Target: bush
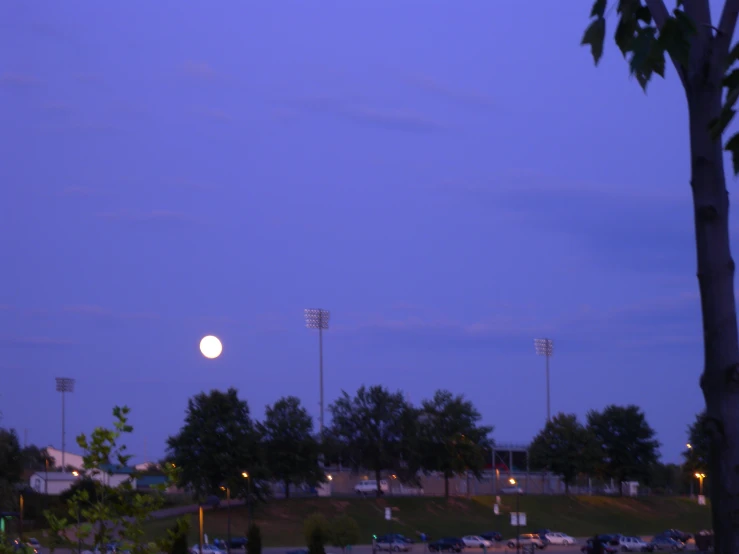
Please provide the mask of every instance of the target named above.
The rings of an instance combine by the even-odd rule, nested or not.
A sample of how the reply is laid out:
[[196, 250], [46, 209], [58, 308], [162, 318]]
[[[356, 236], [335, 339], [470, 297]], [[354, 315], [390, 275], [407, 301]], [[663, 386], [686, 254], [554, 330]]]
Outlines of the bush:
[[329, 541], [331, 533], [327, 519], [322, 514], [318, 513], [310, 516], [304, 521], [304, 532], [309, 554], [325, 554], [325, 544]]
[[357, 544], [360, 539], [360, 528], [356, 521], [348, 515], [340, 515], [332, 520], [331, 525], [331, 542], [332, 546], [339, 547], [344, 551], [349, 546]]
[[187, 533], [179, 533], [172, 542], [169, 554], [188, 554], [189, 549], [188, 546]]
[[247, 554], [261, 554], [262, 550], [262, 542], [261, 531], [259, 526], [255, 524], [251, 524], [251, 525], [247, 531], [247, 539], [246, 548]]

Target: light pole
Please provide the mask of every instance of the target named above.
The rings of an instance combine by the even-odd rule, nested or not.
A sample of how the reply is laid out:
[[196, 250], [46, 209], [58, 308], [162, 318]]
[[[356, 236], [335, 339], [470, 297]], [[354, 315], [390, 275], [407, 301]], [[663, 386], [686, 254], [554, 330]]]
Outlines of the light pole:
[[20, 529], [19, 532], [21, 543], [23, 542], [23, 531], [24, 509], [24, 497], [23, 493], [20, 493], [19, 498], [19, 525]]
[[226, 494], [227, 508], [227, 553], [230, 554], [231, 546], [231, 522], [230, 499], [230, 488], [226, 486], [222, 486], [220, 490], [225, 490]]
[[[690, 481], [690, 496], [692, 499], [694, 495], [693, 492], [693, 482], [691, 478]], [[688, 443], [686, 445], [687, 448], [690, 452], [690, 456], [692, 457], [693, 450], [692, 444]]]
[[701, 473], [695, 473], [695, 477], [699, 479], [699, 495], [703, 497], [703, 481], [706, 476], [705, 474]]
[[199, 506], [199, 554], [203, 554], [204, 530], [204, 520], [203, 507], [201, 503]]
[[329, 324], [330, 312], [322, 309], [305, 309], [305, 313], [306, 327], [310, 329], [319, 329], [319, 364], [320, 398], [320, 416], [319, 423], [320, 431], [322, 434], [324, 427], [324, 397], [323, 374], [322, 331], [329, 329]]
[[251, 527], [253, 518], [252, 505], [252, 479], [248, 472], [243, 472], [242, 475], [243, 478], [247, 479], [248, 490], [247, 495], [248, 522], [247, 528], [247, 532]]
[[65, 393], [71, 393], [74, 389], [75, 380], [71, 378], [57, 377], [56, 380], [56, 391], [61, 393], [62, 401], [62, 442], [61, 447], [62, 453], [62, 472], [65, 472], [65, 398]]
[[517, 533], [516, 548], [517, 554], [520, 549], [520, 510], [519, 497], [520, 497], [518, 489], [516, 480], [513, 478], [509, 478], [509, 483], [514, 486], [516, 486], [516, 527]]
[[551, 418], [550, 403], [550, 388], [549, 365], [549, 360], [553, 353], [553, 340], [548, 338], [534, 339], [535, 345], [535, 349], [537, 354], [545, 357], [546, 361], [546, 377], [547, 399], [547, 422], [549, 422]]

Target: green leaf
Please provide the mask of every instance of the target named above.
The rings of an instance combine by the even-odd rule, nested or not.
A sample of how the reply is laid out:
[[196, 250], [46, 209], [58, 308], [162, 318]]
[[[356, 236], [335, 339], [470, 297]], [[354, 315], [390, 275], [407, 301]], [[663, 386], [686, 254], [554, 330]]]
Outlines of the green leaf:
[[712, 120], [709, 125], [709, 131], [713, 139], [716, 140], [720, 138], [724, 131], [735, 115], [736, 111], [730, 107], [724, 106], [721, 111], [718, 117]]
[[641, 87], [645, 89], [653, 73], [655, 72], [664, 77], [665, 62], [664, 59], [664, 51], [655, 37], [656, 31], [655, 27], [644, 27], [639, 29], [638, 33], [632, 44], [632, 56], [630, 60], [630, 71], [637, 79]]
[[614, 38], [617, 45], [625, 57], [629, 51], [631, 51], [635, 35], [638, 29], [638, 26], [632, 17], [630, 18], [622, 16], [617, 26]]
[[733, 169], [735, 175], [739, 174], [739, 132], [729, 139], [724, 148], [724, 150], [732, 154]]
[[591, 17], [603, 18], [604, 16], [607, 3], [607, 0], [595, 0], [591, 12]]
[[722, 82], [723, 86], [731, 91], [739, 88], [739, 68], [731, 71], [728, 75], [726, 75]]
[[727, 69], [731, 67], [739, 58], [739, 42], [733, 46], [728, 55], [727, 60]]
[[675, 61], [684, 66], [688, 66], [691, 43], [690, 37], [693, 33], [688, 26], [677, 17], [669, 17], [660, 30], [659, 38], [659, 42], [663, 49], [667, 51]]
[[606, 26], [605, 25], [605, 18], [599, 17], [591, 22], [584, 34], [581, 45], [590, 45], [595, 65], [597, 65], [602, 57]]

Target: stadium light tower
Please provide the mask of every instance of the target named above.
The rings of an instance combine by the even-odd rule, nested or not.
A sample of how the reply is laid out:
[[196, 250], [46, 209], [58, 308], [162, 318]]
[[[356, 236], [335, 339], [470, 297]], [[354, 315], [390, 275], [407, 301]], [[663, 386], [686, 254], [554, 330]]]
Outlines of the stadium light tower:
[[62, 457], [62, 472], [65, 472], [65, 394], [73, 392], [75, 380], [71, 378], [56, 377], [56, 391], [61, 393], [62, 397], [62, 441], [61, 445]]
[[311, 329], [319, 329], [319, 370], [320, 392], [320, 420], [319, 418], [320, 431], [323, 432], [324, 426], [324, 395], [323, 374], [322, 331], [329, 329], [329, 322], [330, 312], [322, 309], [305, 309], [306, 328]]
[[547, 422], [549, 422], [551, 418], [550, 405], [550, 388], [549, 365], [549, 360], [553, 353], [553, 340], [548, 338], [535, 339], [535, 348], [537, 354], [545, 357], [546, 361], [546, 378], [547, 400]]

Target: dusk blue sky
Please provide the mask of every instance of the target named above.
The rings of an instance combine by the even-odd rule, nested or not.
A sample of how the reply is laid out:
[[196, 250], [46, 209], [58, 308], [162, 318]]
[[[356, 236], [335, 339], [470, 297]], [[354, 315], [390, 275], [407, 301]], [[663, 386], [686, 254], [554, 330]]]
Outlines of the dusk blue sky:
[[[109, 423], [114, 404], [130, 405], [135, 433], [127, 442], [139, 461], [163, 456], [166, 437], [179, 430], [188, 398], [201, 391], [236, 386], [258, 419], [280, 395], [297, 395], [318, 419], [318, 336], [304, 327], [303, 308], [320, 307], [332, 311], [324, 343], [326, 401], [367, 383], [404, 391], [416, 404], [441, 387], [472, 399], [499, 442], [527, 443], [546, 419], [544, 360], [534, 353], [533, 338], [547, 335], [556, 341], [551, 366], [552, 410], [584, 414], [611, 404], [639, 404], [658, 433], [665, 461], [678, 461], [688, 426], [704, 403], [697, 383], [703, 362], [690, 197], [686, 104], [673, 70], [643, 93], [611, 41], [598, 69], [580, 43], [591, 1], [335, 1], [109, 2], [5, 2], [0, 9], [1, 241], [4, 262], [0, 284], [0, 421], [35, 444], [61, 446], [60, 397], [53, 387], [57, 375], [78, 379], [67, 405], [67, 439]], [[225, 344], [222, 358], [206, 361], [197, 350], [205, 334], [217, 334]]]

